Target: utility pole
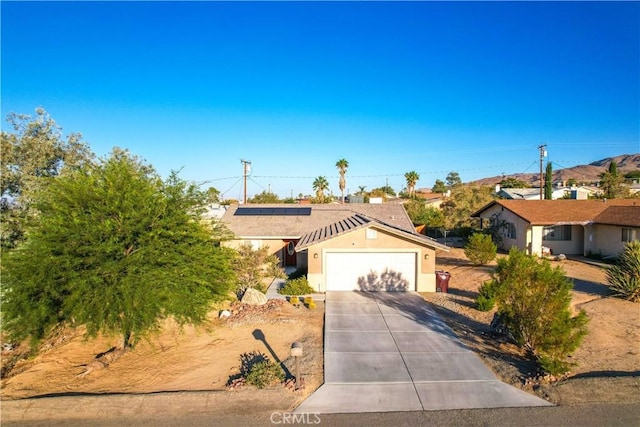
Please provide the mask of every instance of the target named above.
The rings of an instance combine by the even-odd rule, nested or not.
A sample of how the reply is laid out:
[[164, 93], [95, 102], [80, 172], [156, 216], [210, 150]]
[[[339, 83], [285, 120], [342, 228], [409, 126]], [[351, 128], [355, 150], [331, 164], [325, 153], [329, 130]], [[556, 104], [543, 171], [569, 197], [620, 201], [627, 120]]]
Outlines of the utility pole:
[[241, 163], [243, 164], [243, 169], [244, 189], [243, 204], [247, 204], [247, 175], [250, 168], [251, 162], [243, 159], [241, 159]]
[[546, 150], [547, 144], [543, 144], [538, 147], [538, 148], [540, 152], [540, 173], [539, 177], [540, 185], [540, 193], [539, 191], [540, 196], [540, 200], [543, 200], [543, 160], [546, 155], [547, 155], [547, 151]]

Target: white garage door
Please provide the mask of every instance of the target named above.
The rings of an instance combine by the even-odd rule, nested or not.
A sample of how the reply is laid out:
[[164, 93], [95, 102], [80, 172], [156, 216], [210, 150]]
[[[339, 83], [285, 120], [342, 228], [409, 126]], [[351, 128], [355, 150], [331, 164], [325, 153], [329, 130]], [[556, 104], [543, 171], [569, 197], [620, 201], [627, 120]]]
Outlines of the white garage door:
[[393, 253], [371, 252], [364, 253], [356, 252], [331, 252], [326, 254], [326, 264], [325, 273], [327, 291], [350, 291], [354, 290], [371, 291], [415, 291], [416, 271], [416, 252]]

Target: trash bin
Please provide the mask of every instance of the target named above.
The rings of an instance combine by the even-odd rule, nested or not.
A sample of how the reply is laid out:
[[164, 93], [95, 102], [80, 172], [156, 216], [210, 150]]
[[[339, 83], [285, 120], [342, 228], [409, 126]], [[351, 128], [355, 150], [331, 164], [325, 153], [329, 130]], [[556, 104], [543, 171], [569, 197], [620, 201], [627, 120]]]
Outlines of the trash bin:
[[436, 292], [439, 292], [448, 293], [448, 289], [449, 281], [451, 276], [449, 272], [441, 271], [443, 270], [439, 270], [435, 272], [436, 276]]

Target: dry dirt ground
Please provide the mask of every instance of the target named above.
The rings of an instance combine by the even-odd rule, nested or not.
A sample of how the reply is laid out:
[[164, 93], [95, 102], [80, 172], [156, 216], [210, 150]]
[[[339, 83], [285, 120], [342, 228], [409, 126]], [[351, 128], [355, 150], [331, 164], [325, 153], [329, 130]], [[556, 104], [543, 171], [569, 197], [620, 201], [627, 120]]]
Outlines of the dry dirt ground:
[[575, 404], [591, 402], [640, 403], [640, 305], [608, 296], [604, 269], [598, 266], [573, 260], [551, 261], [553, 266], [560, 266], [574, 282], [572, 305], [574, 310], [584, 309], [589, 317], [588, 334], [579, 349], [569, 359], [576, 364], [566, 376], [556, 379], [543, 376], [536, 369], [536, 364], [506, 338], [494, 337], [488, 332], [493, 313], [476, 311], [474, 302], [480, 285], [490, 278], [496, 263], [481, 267], [472, 266], [464, 255], [463, 250], [454, 248], [448, 253], [438, 253], [437, 268], [447, 271], [451, 274], [449, 293], [423, 294], [424, 298], [433, 304], [458, 335], [462, 341], [478, 353], [483, 360], [503, 381], [535, 394], [557, 404]]
[[[3, 375], [1, 397], [4, 401], [37, 396], [84, 395], [122, 393], [138, 394], [165, 391], [217, 391], [229, 397], [227, 401], [258, 402], [262, 408], [292, 409], [323, 382], [322, 336], [325, 305], [319, 301], [316, 310], [294, 307], [283, 301], [256, 308], [238, 305], [232, 307], [233, 315], [227, 320], [218, 319], [215, 311], [206, 326], [180, 329], [171, 322], [166, 322], [161, 334], [141, 343], [105, 368], [94, 370], [81, 377], [96, 356], [115, 346], [118, 340], [104, 337], [85, 341], [80, 330], [58, 330], [35, 357], [19, 359], [24, 346], [2, 352]], [[504, 381], [559, 404], [575, 404], [593, 402], [640, 403], [640, 305], [607, 296], [604, 271], [599, 267], [570, 260], [557, 262], [575, 282], [573, 303], [577, 309], [584, 308], [590, 317], [589, 334], [572, 359], [577, 365], [566, 378], [554, 381], [538, 376], [534, 363], [514, 345], [501, 338], [492, 338], [488, 332], [492, 314], [477, 311], [473, 306], [478, 287], [489, 278], [495, 264], [484, 267], [471, 266], [460, 249], [453, 249], [448, 253], [438, 253], [438, 268], [451, 272], [449, 294], [424, 294], [424, 298], [432, 303], [468, 346], [476, 351], [488, 366]], [[239, 372], [241, 354], [258, 351], [282, 363], [295, 375], [293, 360], [288, 356], [293, 341], [303, 342], [304, 354], [300, 364], [305, 384], [304, 390], [294, 391], [283, 386], [268, 390], [258, 390], [250, 386], [229, 390], [226, 382]], [[233, 410], [233, 404], [219, 410]]]

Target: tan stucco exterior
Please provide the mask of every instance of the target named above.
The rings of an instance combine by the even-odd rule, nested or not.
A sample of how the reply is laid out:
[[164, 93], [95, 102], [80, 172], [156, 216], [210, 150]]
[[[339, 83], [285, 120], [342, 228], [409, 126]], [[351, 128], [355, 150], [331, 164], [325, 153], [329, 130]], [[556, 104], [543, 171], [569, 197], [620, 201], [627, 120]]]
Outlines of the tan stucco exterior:
[[[597, 224], [586, 226], [584, 242], [585, 246], [585, 255], [589, 253], [598, 254], [607, 257], [615, 257], [623, 250], [626, 243], [622, 239], [622, 227], [620, 226]], [[637, 229], [639, 234], [640, 234], [640, 229]]]
[[[315, 244], [307, 249], [308, 272], [307, 277], [310, 285], [320, 292], [326, 291], [326, 277], [325, 272], [326, 256], [328, 252], [416, 252], [419, 267], [416, 273], [416, 286], [418, 292], [435, 292], [436, 288], [435, 269], [435, 249], [427, 246], [420, 245], [413, 241], [376, 228], [376, 226], [364, 227]], [[367, 231], [370, 228], [376, 231], [376, 238], [367, 238]]]

